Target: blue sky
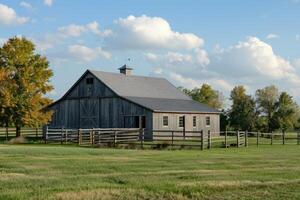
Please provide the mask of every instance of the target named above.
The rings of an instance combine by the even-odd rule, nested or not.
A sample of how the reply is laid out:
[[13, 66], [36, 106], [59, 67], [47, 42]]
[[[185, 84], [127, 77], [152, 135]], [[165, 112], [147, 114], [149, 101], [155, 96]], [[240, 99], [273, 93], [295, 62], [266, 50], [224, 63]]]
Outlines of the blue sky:
[[[50, 96], [55, 99], [59, 98], [87, 68], [106, 71], [117, 72], [117, 68], [126, 63], [133, 67], [135, 75], [148, 75], [165, 77], [177, 86], [181, 85], [191, 88], [198, 86], [205, 82], [219, 90], [227, 96], [234, 85], [244, 84], [252, 95], [256, 89], [271, 84], [275, 84], [282, 90], [286, 90], [295, 96], [296, 101], [300, 102], [300, 11], [300, 0], [259, 0], [245, 1], [231, 0], [225, 1], [209, 0], [205, 1], [195, 0], [155, 0], [151, 1], [141, 0], [104, 1], [98, 0], [75, 1], [59, 0], [0, 0], [0, 42], [4, 43], [7, 38], [17, 35], [22, 35], [34, 41], [37, 46], [37, 51], [47, 57], [54, 72], [53, 83], [56, 89]], [[127, 58], [132, 58], [128, 64]]]

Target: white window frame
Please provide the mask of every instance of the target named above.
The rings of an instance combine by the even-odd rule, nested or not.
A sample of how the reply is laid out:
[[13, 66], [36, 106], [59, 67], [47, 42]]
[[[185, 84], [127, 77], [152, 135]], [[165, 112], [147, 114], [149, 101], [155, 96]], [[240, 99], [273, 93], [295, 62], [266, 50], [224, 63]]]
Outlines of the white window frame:
[[[196, 128], [197, 127], [197, 116], [193, 116], [193, 118], [192, 118], [193, 128]], [[194, 123], [194, 122], [196, 122]], [[195, 120], [195, 121], [194, 121]]]
[[[162, 123], [163, 127], [169, 127], [169, 116], [167, 115], [163, 115], [162, 118]], [[167, 117], [167, 125], [164, 125], [164, 118]]]
[[[185, 121], [184, 123], [185, 116], [183, 115], [179, 116], [178, 117], [178, 128], [184, 128], [184, 125]], [[180, 126], [180, 120], [181, 116], [183, 119], [183, 126]]]
[[[210, 127], [211, 125], [211, 116], [206, 116], [205, 119], [205, 123], [206, 127]], [[209, 125], [207, 125], [207, 118], [209, 118]]]

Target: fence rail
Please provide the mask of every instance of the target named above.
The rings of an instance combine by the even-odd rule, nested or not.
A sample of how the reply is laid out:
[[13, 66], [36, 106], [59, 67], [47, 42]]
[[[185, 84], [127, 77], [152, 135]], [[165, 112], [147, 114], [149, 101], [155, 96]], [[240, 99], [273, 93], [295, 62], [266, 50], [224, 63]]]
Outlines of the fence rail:
[[[20, 135], [30, 139], [42, 139], [43, 135], [43, 131], [42, 128], [21, 128]], [[10, 140], [10, 139], [15, 137], [16, 135], [16, 129], [15, 127], [11, 127], [5, 128], [0, 127], [0, 140]]]
[[[75, 129], [53, 128], [46, 128], [44, 136], [42, 128], [21, 128], [21, 136], [31, 139], [43, 139], [45, 143], [59, 143], [63, 144], [74, 143], [83, 146], [100, 146], [137, 145], [142, 147], [161, 148], [171, 147], [172, 148], [192, 148], [209, 149], [219, 147], [229, 148], [230, 147], [241, 147], [267, 145], [279, 145], [300, 144], [300, 132], [273, 132], [269, 133], [259, 132], [237, 131], [223, 131], [219, 132], [203, 131], [188, 131], [166, 130], [153, 130], [151, 136], [152, 137], [147, 136], [144, 129], [130, 129], [126, 128], [118, 129], [104, 129], [100, 128], [96, 129]], [[7, 128], [0, 128], [0, 140], [9, 140], [14, 137], [16, 133], [16, 129], [12, 127]]]

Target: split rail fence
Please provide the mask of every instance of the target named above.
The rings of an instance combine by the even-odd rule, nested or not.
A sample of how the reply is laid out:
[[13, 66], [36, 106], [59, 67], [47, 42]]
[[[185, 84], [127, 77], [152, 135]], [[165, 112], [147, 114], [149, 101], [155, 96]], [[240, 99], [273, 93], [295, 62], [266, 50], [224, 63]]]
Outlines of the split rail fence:
[[154, 130], [151, 137], [145, 133], [145, 129], [65, 129], [61, 129], [47, 129], [44, 138], [45, 143], [60, 143], [62, 144], [75, 143], [81, 146], [102, 146], [115, 147], [124, 145], [139, 146], [145, 148], [149, 147], [154, 149], [171, 148], [198, 148], [202, 150], [220, 147], [226, 148], [233, 147], [244, 147], [256, 145], [257, 146], [261, 145], [290, 144], [300, 145], [300, 132], [292, 133], [262, 133], [258, 132], [236, 131], [211, 132], [197, 131], [183, 131], [161, 130]]

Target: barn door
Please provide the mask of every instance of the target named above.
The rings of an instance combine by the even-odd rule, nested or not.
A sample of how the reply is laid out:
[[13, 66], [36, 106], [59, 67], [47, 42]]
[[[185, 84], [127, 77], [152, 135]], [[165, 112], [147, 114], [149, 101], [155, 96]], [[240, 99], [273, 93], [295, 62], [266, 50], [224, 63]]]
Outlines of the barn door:
[[99, 103], [98, 99], [83, 99], [81, 100], [80, 101], [80, 127], [83, 128], [99, 128]]

